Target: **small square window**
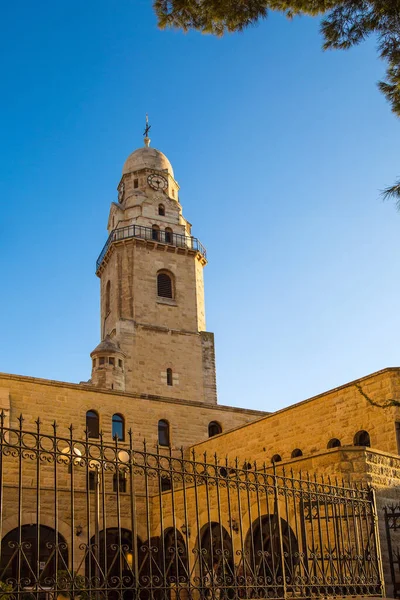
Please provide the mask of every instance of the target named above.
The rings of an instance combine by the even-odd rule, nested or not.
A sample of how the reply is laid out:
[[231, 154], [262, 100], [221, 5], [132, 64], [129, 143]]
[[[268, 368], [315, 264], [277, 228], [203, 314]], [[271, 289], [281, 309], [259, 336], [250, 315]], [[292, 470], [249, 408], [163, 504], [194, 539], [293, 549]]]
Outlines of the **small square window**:
[[109, 364], [113, 366], [115, 365], [115, 361], [114, 357], [109, 357]]
[[134, 187], [136, 190], [139, 186], [139, 181], [138, 179], [134, 179]]
[[123, 363], [122, 359], [119, 359], [118, 361], [118, 365], [122, 370], [123, 364]]
[[99, 360], [99, 365], [104, 365], [105, 363], [105, 357], [100, 357]]
[[163, 492], [168, 491], [172, 489], [172, 485], [170, 477], [166, 476], [162, 476], [161, 479], [161, 486], [160, 484], [161, 492]]

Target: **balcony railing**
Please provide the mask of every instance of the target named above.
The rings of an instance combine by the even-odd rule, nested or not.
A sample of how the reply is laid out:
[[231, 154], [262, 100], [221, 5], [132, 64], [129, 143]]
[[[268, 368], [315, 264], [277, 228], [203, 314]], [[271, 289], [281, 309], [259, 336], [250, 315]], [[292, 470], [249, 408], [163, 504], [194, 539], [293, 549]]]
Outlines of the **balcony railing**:
[[157, 230], [150, 227], [135, 225], [129, 226], [113, 230], [109, 236], [96, 262], [96, 271], [98, 270], [110, 245], [114, 242], [132, 238], [138, 238], [172, 246], [189, 249], [199, 252], [206, 259], [206, 250], [199, 240], [194, 237], [161, 230]]

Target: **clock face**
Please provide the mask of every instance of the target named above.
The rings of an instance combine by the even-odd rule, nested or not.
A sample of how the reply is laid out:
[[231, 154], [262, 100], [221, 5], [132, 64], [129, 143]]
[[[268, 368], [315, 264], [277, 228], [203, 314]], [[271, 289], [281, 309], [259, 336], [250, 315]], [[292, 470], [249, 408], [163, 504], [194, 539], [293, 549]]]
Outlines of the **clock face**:
[[167, 179], [161, 175], [155, 174], [150, 174], [147, 179], [149, 186], [156, 190], [164, 190], [167, 188], [168, 184]]
[[124, 186], [125, 188], [123, 181], [118, 188], [118, 198], [119, 202], [122, 202], [124, 195]]

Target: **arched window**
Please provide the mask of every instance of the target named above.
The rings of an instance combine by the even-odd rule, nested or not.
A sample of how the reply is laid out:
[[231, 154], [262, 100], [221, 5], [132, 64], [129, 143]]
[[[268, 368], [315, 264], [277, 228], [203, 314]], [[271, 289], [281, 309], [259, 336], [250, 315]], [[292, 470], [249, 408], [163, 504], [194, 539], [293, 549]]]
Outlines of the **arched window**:
[[159, 241], [159, 227], [156, 225], [152, 225], [152, 239], [157, 241], [158, 239]]
[[370, 437], [368, 432], [364, 430], [360, 430], [362, 431], [357, 432], [354, 437], [354, 445], [356, 446], [369, 447], [371, 446]]
[[333, 438], [328, 442], [327, 447], [328, 449], [333, 448], [340, 447], [341, 445], [341, 444], [340, 440], [336, 438]]
[[297, 448], [293, 450], [291, 454], [291, 458], [295, 458], [300, 457], [303, 455], [302, 451], [298, 448]]
[[172, 386], [173, 384], [173, 373], [171, 368], [168, 368], [166, 372], [167, 376], [167, 385]]
[[125, 437], [125, 425], [123, 416], [117, 413], [112, 416], [112, 436], [113, 438], [117, 437], [119, 441], [124, 441]]
[[161, 216], [165, 216], [165, 206], [163, 204], [159, 204], [158, 209], [158, 214]]
[[172, 244], [173, 240], [173, 232], [171, 228], [166, 228], [165, 231], [165, 243]]
[[169, 424], [166, 420], [160, 420], [158, 423], [158, 441], [159, 445], [164, 446], [168, 446], [170, 445]]
[[110, 302], [111, 288], [111, 284], [109, 280], [106, 285], [105, 298], [105, 310], [106, 316], [110, 311]]
[[173, 299], [173, 288], [172, 279], [170, 275], [164, 272], [162, 272], [157, 275], [157, 293], [159, 297], [169, 298]]
[[93, 410], [89, 410], [86, 414], [86, 428], [88, 432], [88, 437], [93, 438], [99, 438], [99, 417], [97, 412]]
[[222, 429], [221, 425], [217, 422], [215, 421], [211, 421], [208, 426], [208, 431], [209, 437], [212, 437], [221, 433], [222, 433]]
[[282, 459], [280, 455], [279, 454], [275, 454], [272, 458], [271, 461], [272, 463], [276, 463], [281, 461]]

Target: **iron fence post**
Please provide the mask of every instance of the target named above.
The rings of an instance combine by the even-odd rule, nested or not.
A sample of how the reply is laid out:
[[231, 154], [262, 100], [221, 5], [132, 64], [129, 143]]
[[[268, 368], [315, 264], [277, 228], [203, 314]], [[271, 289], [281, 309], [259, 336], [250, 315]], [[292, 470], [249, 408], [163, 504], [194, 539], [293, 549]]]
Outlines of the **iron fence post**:
[[378, 515], [376, 507], [376, 498], [375, 489], [370, 485], [369, 490], [373, 520], [373, 532], [375, 547], [378, 570], [381, 586], [381, 596], [385, 598], [385, 585], [383, 569], [380, 542], [378, 523]]
[[284, 551], [282, 530], [281, 521], [279, 502], [279, 492], [278, 479], [275, 462], [273, 464], [274, 491], [275, 501], [275, 508], [274, 512], [277, 518], [279, 541], [279, 549], [282, 574], [283, 593], [282, 597], [287, 598], [286, 574], [285, 563]]

